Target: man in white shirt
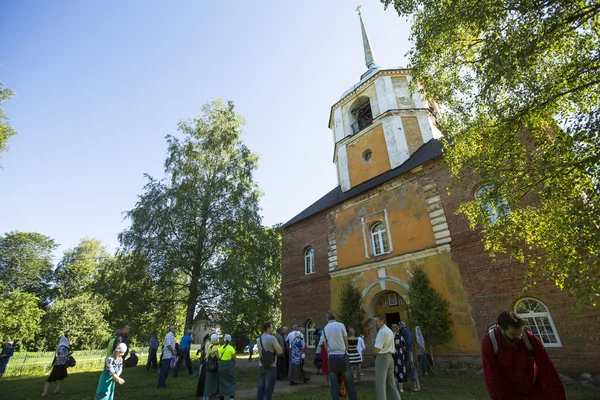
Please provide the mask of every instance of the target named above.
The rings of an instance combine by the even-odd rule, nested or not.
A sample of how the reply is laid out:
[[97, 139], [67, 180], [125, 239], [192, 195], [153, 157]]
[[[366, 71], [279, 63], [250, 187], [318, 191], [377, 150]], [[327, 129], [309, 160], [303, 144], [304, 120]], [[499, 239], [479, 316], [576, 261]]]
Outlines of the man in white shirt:
[[159, 378], [157, 388], [166, 388], [166, 381], [170, 367], [171, 359], [176, 356], [175, 347], [175, 339], [174, 332], [176, 331], [176, 327], [174, 325], [170, 325], [169, 331], [165, 336], [162, 357], [160, 365]]
[[323, 334], [321, 338], [325, 345], [328, 353], [329, 369], [329, 376], [331, 387], [332, 400], [339, 400], [338, 375], [338, 371], [333, 371], [336, 365], [345, 363], [345, 370], [339, 373], [344, 375], [348, 394], [349, 400], [357, 400], [357, 395], [353, 377], [347, 355], [348, 347], [348, 336], [344, 325], [336, 321], [335, 312], [331, 310], [326, 313], [326, 317], [329, 322], [323, 329]]
[[385, 325], [385, 321], [383, 315], [376, 314], [373, 319], [379, 331], [376, 337], [373, 354], [375, 355], [376, 395], [376, 400], [401, 400], [400, 394], [396, 386], [393, 373], [394, 369], [393, 352], [394, 354], [394, 335], [390, 328]]

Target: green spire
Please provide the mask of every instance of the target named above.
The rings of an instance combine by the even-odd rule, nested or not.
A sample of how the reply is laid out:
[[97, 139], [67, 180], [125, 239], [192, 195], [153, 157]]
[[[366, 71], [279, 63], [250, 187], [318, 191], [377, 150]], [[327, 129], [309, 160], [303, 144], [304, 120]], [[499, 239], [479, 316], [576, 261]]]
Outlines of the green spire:
[[368, 69], [372, 69], [377, 67], [377, 65], [368, 37], [362, 18], [361, 12], [360, 10], [361, 6], [358, 6], [356, 10], [358, 12], [361, 25], [362, 34], [365, 57], [365, 62]]

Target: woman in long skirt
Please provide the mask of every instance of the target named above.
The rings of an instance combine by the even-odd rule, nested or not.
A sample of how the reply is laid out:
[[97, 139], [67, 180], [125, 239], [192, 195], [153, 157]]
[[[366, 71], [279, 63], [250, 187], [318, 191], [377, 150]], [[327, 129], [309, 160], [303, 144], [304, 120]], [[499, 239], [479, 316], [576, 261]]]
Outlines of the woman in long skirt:
[[206, 357], [210, 344], [210, 337], [207, 335], [204, 342], [201, 351], [199, 375], [196, 393], [196, 397], [204, 398], [204, 391], [206, 376], [206, 365], [207, 357]]
[[309, 379], [305, 377], [304, 372], [302, 366], [302, 349], [304, 346], [300, 336], [296, 336], [292, 341], [291, 346], [291, 366], [290, 381], [290, 385], [296, 385], [302, 380], [305, 384]]
[[[210, 399], [218, 393], [219, 386], [218, 385], [218, 371], [209, 371], [207, 368], [205, 380], [204, 393], [203, 391], [204, 399]], [[206, 352], [207, 356], [207, 367], [210, 363], [208, 359], [216, 357], [218, 360], [219, 354], [219, 337], [216, 333], [211, 335], [211, 341]]]
[[46, 382], [42, 395], [42, 397], [49, 396], [48, 391], [51, 382], [57, 382], [54, 393], [57, 394], [62, 393], [60, 389], [63, 380], [68, 377], [67, 364], [70, 356], [73, 352], [69, 350], [69, 343], [67, 335], [63, 335], [60, 339], [56, 351], [51, 373]]
[[220, 362], [219, 360], [218, 378], [219, 388], [218, 393], [222, 400], [227, 396], [231, 399], [235, 399], [236, 383], [235, 363], [236, 359], [235, 348], [230, 344], [231, 340], [231, 335], [227, 334], [224, 337], [225, 344], [219, 349], [219, 354]]
[[117, 383], [121, 385], [125, 382], [120, 376], [123, 366], [123, 356], [127, 350], [127, 345], [124, 343], [119, 343], [112, 355], [106, 358], [105, 367], [100, 377], [94, 400], [113, 400], [115, 389]]
[[327, 347], [324, 340], [324, 335], [321, 335], [318, 346], [320, 350], [320, 353], [322, 357], [321, 365], [321, 369], [326, 381], [326, 386], [330, 386], [329, 370], [328, 363], [328, 356]]
[[405, 340], [399, 331], [399, 327], [396, 323], [392, 325], [392, 330], [394, 333], [394, 340], [395, 350], [393, 354], [394, 366], [394, 376], [397, 382], [399, 391], [403, 393], [403, 383], [408, 381], [407, 371], [404, 352]]
[[355, 381], [360, 382], [361, 378], [361, 356], [358, 350], [359, 339], [355, 336], [355, 332], [353, 328], [349, 328], [348, 345], [348, 351], [350, 367], [353, 371]]

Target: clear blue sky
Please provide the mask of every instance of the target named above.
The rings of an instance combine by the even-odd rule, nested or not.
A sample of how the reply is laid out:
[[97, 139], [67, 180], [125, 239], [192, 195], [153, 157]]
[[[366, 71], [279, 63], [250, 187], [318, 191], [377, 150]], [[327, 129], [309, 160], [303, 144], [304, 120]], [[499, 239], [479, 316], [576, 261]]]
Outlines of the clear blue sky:
[[202, 103], [215, 98], [231, 99], [247, 121], [243, 140], [261, 158], [256, 178], [264, 194], [261, 204], [265, 225], [287, 221], [337, 185], [332, 134], [327, 125], [330, 108], [366, 69], [356, 5], [363, 4], [362, 13], [379, 66], [387, 67], [405, 66], [410, 24], [376, 0], [349, 1], [345, 0], [276, 1], [58, 1], [4, 0], [0, 2], [0, 80], [17, 94], [4, 108], [18, 134], [9, 141], [10, 148], [0, 160], [0, 234], [15, 230], [40, 232], [57, 240], [61, 251], [74, 247], [83, 236], [99, 238], [111, 252], [118, 246], [117, 234], [128, 227], [121, 213], [132, 208], [145, 183], [143, 172], [161, 178], [166, 149], [165, 135], [175, 133], [178, 120], [196, 116]]

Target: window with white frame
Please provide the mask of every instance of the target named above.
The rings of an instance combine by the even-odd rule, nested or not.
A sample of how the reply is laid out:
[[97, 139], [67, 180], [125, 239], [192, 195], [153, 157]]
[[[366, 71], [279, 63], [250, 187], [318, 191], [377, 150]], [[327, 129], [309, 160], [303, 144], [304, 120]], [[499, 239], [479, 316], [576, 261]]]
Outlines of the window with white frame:
[[386, 253], [389, 251], [387, 236], [387, 232], [383, 223], [381, 222], [377, 222], [372, 226], [371, 231], [371, 240], [373, 255], [376, 256]]
[[314, 250], [311, 246], [305, 250], [305, 273], [306, 275], [311, 274], [315, 272], [314, 257]]
[[508, 204], [506, 200], [502, 199], [494, 204], [495, 203], [486, 200], [486, 196], [492, 191], [494, 190], [494, 185], [481, 185], [475, 192], [475, 198], [482, 203], [490, 217], [490, 222], [493, 224], [505, 214], [510, 211]]
[[315, 348], [317, 343], [316, 342], [317, 334], [316, 336], [315, 324], [312, 320], [308, 320], [305, 324], [306, 334], [306, 343], [308, 348]]
[[531, 332], [541, 340], [546, 347], [562, 347], [562, 346], [559, 336], [548, 309], [542, 302], [532, 298], [524, 298], [515, 303], [515, 313], [526, 322]]

